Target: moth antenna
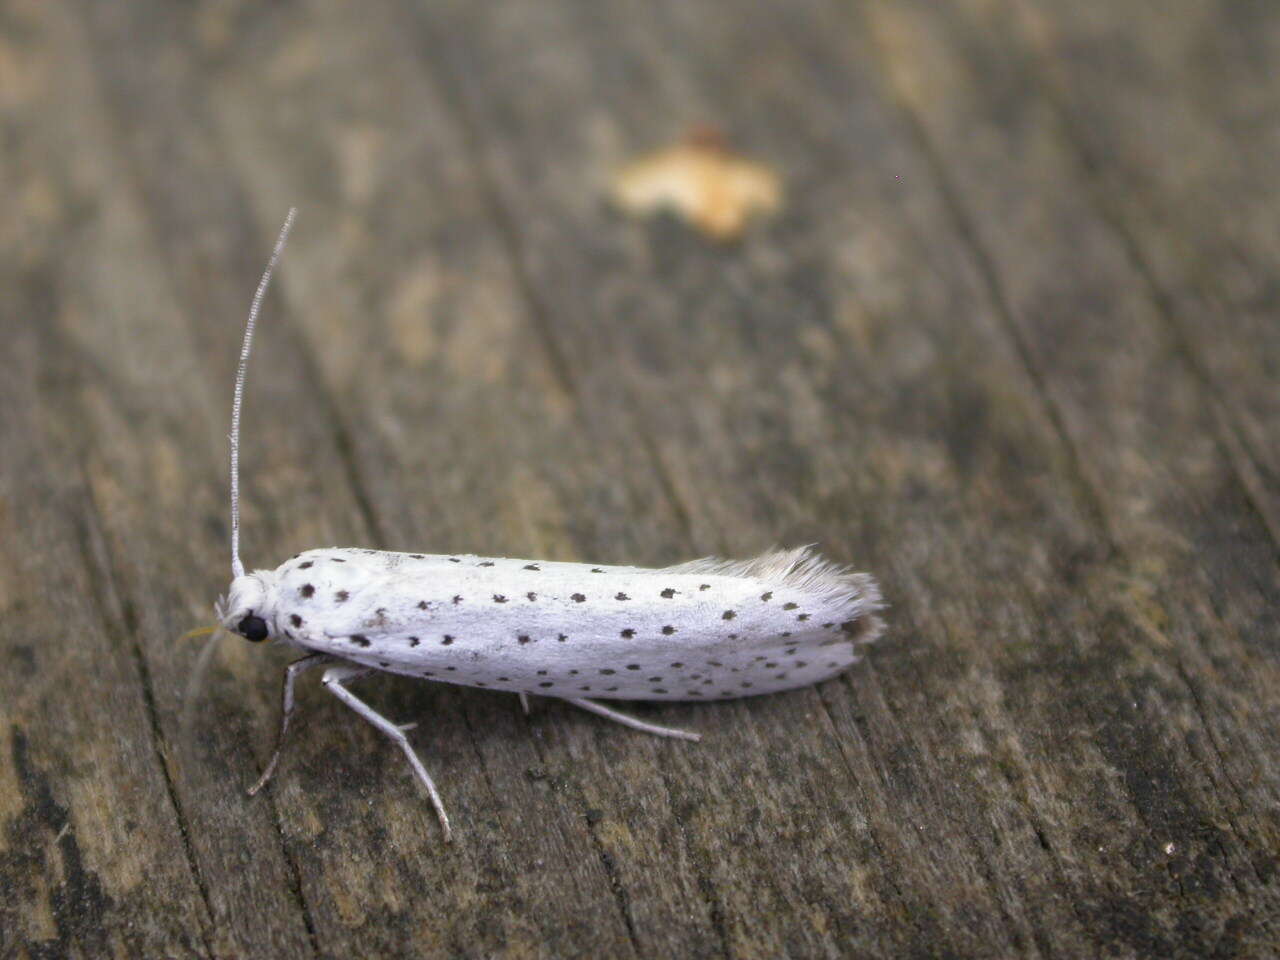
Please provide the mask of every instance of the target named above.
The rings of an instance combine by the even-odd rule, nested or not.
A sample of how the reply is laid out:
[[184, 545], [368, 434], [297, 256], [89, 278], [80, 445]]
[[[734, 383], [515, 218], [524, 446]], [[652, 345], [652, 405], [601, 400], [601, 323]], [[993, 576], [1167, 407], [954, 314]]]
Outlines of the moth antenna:
[[279, 234], [267, 266], [254, 295], [249, 313], [240, 355], [235, 384], [230, 436], [231, 561], [233, 578], [244, 576], [245, 570], [239, 554], [239, 453], [240, 419], [247, 368], [257, 316], [274, 270], [283, 251], [296, 214], [296, 208], [290, 208]]
[[[183, 700], [179, 728], [184, 738], [188, 738], [193, 728], [196, 708], [210, 665], [224, 631], [220, 624], [211, 629], [207, 640], [202, 647], [196, 663], [190, 675]], [[183, 638], [198, 634], [202, 631], [191, 631]]]

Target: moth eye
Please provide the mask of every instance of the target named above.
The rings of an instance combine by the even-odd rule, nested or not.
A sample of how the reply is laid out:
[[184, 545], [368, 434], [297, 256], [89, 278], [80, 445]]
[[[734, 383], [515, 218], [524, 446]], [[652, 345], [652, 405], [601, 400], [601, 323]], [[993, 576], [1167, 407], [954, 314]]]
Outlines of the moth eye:
[[257, 643], [266, 639], [269, 631], [264, 620], [257, 616], [251, 614], [244, 617], [238, 625], [237, 632], [249, 641]]

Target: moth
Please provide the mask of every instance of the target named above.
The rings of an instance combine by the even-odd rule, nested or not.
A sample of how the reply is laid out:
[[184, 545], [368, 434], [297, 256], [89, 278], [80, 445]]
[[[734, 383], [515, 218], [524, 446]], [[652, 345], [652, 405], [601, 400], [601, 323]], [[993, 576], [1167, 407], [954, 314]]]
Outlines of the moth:
[[273, 568], [246, 572], [239, 554], [239, 422], [256, 318], [296, 214], [291, 209], [251, 303], [235, 383], [231, 431], [231, 585], [215, 606], [219, 625], [251, 642], [282, 642], [307, 654], [285, 668], [278, 743], [251, 795], [262, 788], [274, 774], [294, 708], [294, 683], [303, 672], [323, 666], [323, 686], [399, 746], [430, 797], [447, 841], [452, 832], [437, 786], [409, 742], [405, 727], [388, 720], [351, 692], [349, 683], [374, 671], [518, 694], [526, 710], [530, 693], [556, 698], [642, 732], [697, 741], [697, 733], [657, 725], [615, 710], [601, 701], [714, 701], [771, 693], [817, 683], [839, 674], [858, 661], [861, 648], [881, 635], [880, 596], [875, 579], [826, 561], [806, 547], [770, 552], [749, 561], [703, 559], [661, 569], [333, 547], [306, 551]]

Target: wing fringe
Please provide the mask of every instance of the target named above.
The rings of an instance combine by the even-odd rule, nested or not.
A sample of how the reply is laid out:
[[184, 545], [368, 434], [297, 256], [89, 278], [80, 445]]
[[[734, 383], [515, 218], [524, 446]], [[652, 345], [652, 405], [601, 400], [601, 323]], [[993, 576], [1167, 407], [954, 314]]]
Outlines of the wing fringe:
[[662, 572], [685, 574], [701, 574], [750, 578], [776, 588], [787, 588], [805, 592], [818, 601], [836, 605], [846, 610], [853, 627], [848, 631], [858, 643], [873, 642], [883, 631], [883, 622], [876, 614], [885, 607], [875, 577], [828, 560], [815, 552], [814, 544], [791, 549], [773, 549], [753, 558], [739, 561], [708, 557], [665, 568]]

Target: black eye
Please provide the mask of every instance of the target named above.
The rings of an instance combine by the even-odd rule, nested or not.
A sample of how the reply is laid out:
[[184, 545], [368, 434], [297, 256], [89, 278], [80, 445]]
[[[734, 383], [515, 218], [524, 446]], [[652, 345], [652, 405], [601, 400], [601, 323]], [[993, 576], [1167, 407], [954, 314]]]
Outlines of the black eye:
[[266, 639], [268, 635], [268, 629], [264, 619], [251, 614], [243, 618], [237, 628], [237, 632], [251, 642], [260, 642]]

